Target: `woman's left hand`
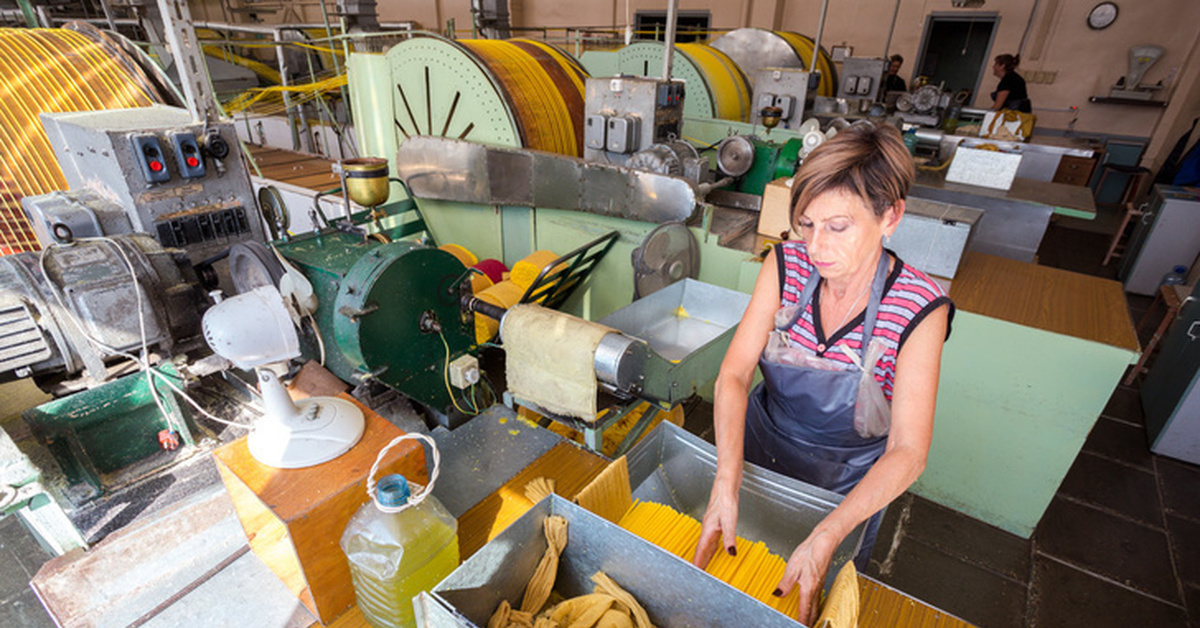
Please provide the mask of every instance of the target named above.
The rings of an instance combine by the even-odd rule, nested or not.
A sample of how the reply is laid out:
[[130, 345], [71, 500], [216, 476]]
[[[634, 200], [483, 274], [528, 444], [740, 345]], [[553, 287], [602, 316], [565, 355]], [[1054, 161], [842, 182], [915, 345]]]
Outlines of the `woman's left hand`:
[[817, 618], [819, 593], [823, 590], [827, 572], [834, 552], [840, 541], [827, 531], [815, 531], [795, 549], [788, 562], [782, 579], [779, 584], [777, 591], [779, 598], [788, 595], [794, 587], [799, 587], [798, 621], [810, 627]]

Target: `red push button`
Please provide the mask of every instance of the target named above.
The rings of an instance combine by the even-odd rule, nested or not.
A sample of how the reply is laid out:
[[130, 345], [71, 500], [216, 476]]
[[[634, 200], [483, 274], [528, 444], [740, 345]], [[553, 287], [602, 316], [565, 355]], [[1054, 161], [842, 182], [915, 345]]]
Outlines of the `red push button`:
[[191, 168], [195, 168], [200, 164], [199, 160], [195, 157], [187, 157], [186, 162], [187, 166]]
[[161, 161], [153, 160], [148, 163], [150, 168], [153, 172], [159, 172], [163, 170], [164, 167]]

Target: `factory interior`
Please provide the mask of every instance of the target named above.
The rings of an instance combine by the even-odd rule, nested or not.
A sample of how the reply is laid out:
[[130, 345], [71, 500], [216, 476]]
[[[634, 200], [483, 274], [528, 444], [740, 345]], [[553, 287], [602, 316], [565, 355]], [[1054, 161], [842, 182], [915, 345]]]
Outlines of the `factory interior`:
[[[431, 0], [0, 0], [0, 626], [301, 628], [637, 626], [1200, 627], [1200, 132], [1200, 4], [1191, 0]], [[794, 550], [864, 498], [745, 461], [735, 499], [737, 550], [692, 564], [718, 485], [718, 430], [753, 431], [714, 397], [755, 304], [756, 279], [808, 228], [793, 213], [793, 179], [820, 146], [880, 130], [902, 142], [914, 174], [896, 231], [885, 233], [877, 283], [891, 254], [954, 303], [941, 355], [928, 451], [918, 477], [882, 510], [877, 537], [863, 521], [839, 541], [809, 606], [796, 589], [777, 590]], [[855, 373], [854, 436], [868, 376]], [[870, 336], [881, 298], [861, 302]], [[886, 424], [871, 442], [891, 448]]]

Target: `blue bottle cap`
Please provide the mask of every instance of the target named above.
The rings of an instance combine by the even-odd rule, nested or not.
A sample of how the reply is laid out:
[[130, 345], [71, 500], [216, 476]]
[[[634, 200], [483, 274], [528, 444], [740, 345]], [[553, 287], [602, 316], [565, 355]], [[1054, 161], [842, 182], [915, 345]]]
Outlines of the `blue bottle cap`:
[[389, 474], [381, 479], [376, 486], [376, 498], [381, 505], [387, 507], [395, 507], [403, 505], [407, 502], [410, 496], [410, 489], [407, 481], [405, 477], [399, 474]]

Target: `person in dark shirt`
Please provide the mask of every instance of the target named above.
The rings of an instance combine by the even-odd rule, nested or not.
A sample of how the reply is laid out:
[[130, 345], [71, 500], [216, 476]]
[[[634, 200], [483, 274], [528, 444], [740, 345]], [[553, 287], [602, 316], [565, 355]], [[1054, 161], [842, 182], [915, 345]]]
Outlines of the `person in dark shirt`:
[[1008, 54], [1001, 54], [994, 59], [993, 72], [1000, 80], [996, 90], [990, 94], [993, 99], [992, 110], [1009, 109], [1032, 114], [1032, 109], [1026, 86], [1026, 82], [1015, 70], [1019, 63], [1019, 56]]
[[893, 91], [907, 92], [907, 86], [905, 80], [898, 75], [898, 73], [905, 59], [900, 54], [894, 54], [889, 59], [889, 65], [887, 73], [885, 77], [885, 93]]

